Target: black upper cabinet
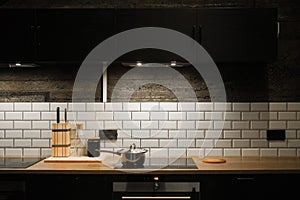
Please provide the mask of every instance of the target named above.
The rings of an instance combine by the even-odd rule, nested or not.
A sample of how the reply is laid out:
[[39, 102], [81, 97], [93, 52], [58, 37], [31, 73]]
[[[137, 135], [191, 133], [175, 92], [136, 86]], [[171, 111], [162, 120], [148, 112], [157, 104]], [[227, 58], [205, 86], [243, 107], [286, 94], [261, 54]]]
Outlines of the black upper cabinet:
[[26, 62], [32, 62], [34, 59], [34, 52], [35, 54], [34, 47], [35, 42], [34, 25], [35, 21], [34, 20], [34, 13], [32, 10], [22, 9], [1, 9], [0, 12], [0, 62], [6, 63], [7, 62], [11, 62], [13, 63], [21, 61]]
[[91, 50], [107, 38], [113, 35], [114, 31], [114, 10], [106, 9], [36, 9], [37, 29], [37, 62], [82, 62]]
[[277, 56], [277, 9], [258, 9], [260, 8], [252, 9], [243, 8], [245, 9], [202, 9], [198, 10], [197, 16], [199, 29], [200, 41], [199, 41], [212, 57], [215, 62], [260, 62], [267, 63], [275, 61]]
[[[135, 28], [150, 27], [158, 27], [171, 29], [182, 33], [193, 38], [197, 37], [196, 36], [196, 9], [120, 9], [116, 11], [116, 32], [120, 33], [120, 32]], [[184, 61], [184, 59], [174, 53], [167, 51], [156, 49], [143, 49], [130, 52], [118, 58], [118, 60], [123, 61], [129, 60], [132, 61], [162, 62], [167, 62], [171, 60], [177, 60]], [[173, 41], [175, 43], [177, 42]]]

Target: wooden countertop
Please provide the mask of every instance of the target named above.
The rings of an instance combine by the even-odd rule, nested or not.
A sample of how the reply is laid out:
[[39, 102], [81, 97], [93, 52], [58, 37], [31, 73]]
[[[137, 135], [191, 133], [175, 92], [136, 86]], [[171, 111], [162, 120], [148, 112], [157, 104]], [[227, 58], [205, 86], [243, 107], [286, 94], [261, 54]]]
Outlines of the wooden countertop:
[[199, 169], [161, 169], [149, 171], [149, 169], [131, 170], [123, 171], [109, 167], [102, 163], [52, 163], [44, 162], [43, 160], [25, 169], [5, 168], [0, 169], [0, 174], [12, 173], [35, 174], [116, 174], [137, 173], [173, 174], [235, 174], [246, 173], [250, 174], [281, 173], [296, 173], [300, 174], [300, 158], [292, 157], [223, 157], [227, 161], [224, 163], [206, 163], [202, 162], [202, 158], [196, 157], [192, 157], [198, 168]]

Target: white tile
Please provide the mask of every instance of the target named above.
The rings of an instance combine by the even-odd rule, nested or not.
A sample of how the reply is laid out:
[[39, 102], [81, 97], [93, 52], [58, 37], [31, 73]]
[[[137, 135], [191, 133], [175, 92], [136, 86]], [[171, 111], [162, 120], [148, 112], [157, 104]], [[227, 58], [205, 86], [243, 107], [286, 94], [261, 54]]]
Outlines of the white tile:
[[149, 120], [150, 116], [149, 112], [132, 112], [132, 120]]
[[129, 130], [120, 130], [116, 131], [118, 132], [118, 138], [121, 139], [125, 138], [126, 139], [131, 138], [131, 132], [133, 131]]
[[12, 129], [13, 127], [13, 121], [0, 121], [0, 125], [1, 129]]
[[27, 103], [19, 102], [21, 103], [17, 102], [19, 103], [14, 103], [14, 111], [31, 111], [31, 107], [32, 107], [31, 103]]
[[3, 111], [13, 111], [14, 110], [13, 107], [14, 109], [14, 104], [12, 103], [4, 103], [0, 102], [0, 110]]
[[214, 111], [231, 111], [232, 109], [232, 103], [228, 102], [215, 102], [214, 105]]
[[296, 149], [278, 149], [278, 156], [281, 157], [293, 157], [297, 156], [297, 152]]
[[141, 106], [140, 103], [136, 102], [123, 102], [123, 111], [127, 111], [130, 112], [135, 111], [139, 111], [141, 110]]
[[151, 148], [149, 156], [150, 154], [151, 158], [155, 158], [159, 157], [157, 158], [163, 158], [161, 157], [166, 158], [168, 157], [168, 149], [164, 148]]
[[150, 136], [150, 131], [148, 130], [132, 130], [132, 138], [136, 139], [137, 137], [137, 139], [144, 138], [149, 138]]
[[122, 146], [122, 141], [105, 141], [104, 146], [106, 148], [121, 148]]
[[52, 151], [51, 148], [41, 148], [41, 156], [50, 156]]
[[187, 151], [187, 156], [190, 157], [204, 157], [204, 149], [194, 148], [188, 148]]
[[198, 139], [202, 138], [205, 138], [204, 131], [205, 130], [187, 130], [187, 138], [200, 138]]
[[250, 107], [251, 105], [251, 111], [267, 111], [269, 110], [269, 106], [268, 103], [262, 102], [260, 103], [251, 103]]
[[296, 139], [297, 137], [297, 135], [296, 130], [288, 130], [284, 131], [286, 132], [286, 138], [289, 139]]
[[68, 108], [68, 103], [62, 103], [52, 102], [54, 103], [50, 103], [50, 111], [55, 111], [56, 113], [57, 107], [60, 107], [60, 111], [63, 112], [65, 108], [69, 111]]
[[[75, 112], [67, 112], [67, 117], [68, 121], [73, 121], [77, 120], [77, 113]], [[54, 118], [50, 120], [52, 120], [55, 119], [56, 121], [56, 115], [54, 112]], [[64, 119], [64, 117], [60, 117], [60, 119]]]
[[213, 156], [222, 157], [223, 155], [223, 149], [213, 149], [207, 148], [209, 149], [205, 149], [205, 156]]
[[236, 149], [230, 148], [232, 149], [224, 149], [224, 156], [225, 156], [232, 157], [230, 156], [234, 157], [241, 156], [241, 149], [237, 148]]
[[288, 147], [291, 148], [300, 148], [300, 139], [289, 139], [288, 142]]
[[169, 151], [169, 158], [175, 158], [182, 157], [186, 157], [186, 149], [174, 149], [170, 148]]
[[50, 104], [48, 103], [44, 103], [45, 102], [41, 103], [32, 103], [32, 111], [49, 111], [50, 109]]
[[141, 124], [141, 129], [158, 129], [158, 125], [159, 125], [158, 121], [141, 121], [140, 126]]
[[242, 138], [245, 139], [249, 138], [250, 139], [258, 139], [259, 137], [259, 131], [257, 130], [242, 130]]
[[4, 130], [0, 130], [0, 138], [4, 138], [5, 136], [5, 131]]
[[150, 138], [168, 138], [169, 136], [168, 130], [150, 130]]
[[89, 120], [95, 120], [95, 117], [96, 113], [94, 112], [78, 112], [77, 115], [77, 119], [82, 121]]
[[121, 122], [111, 121], [104, 121], [104, 128], [107, 129], [122, 129], [122, 125]]
[[288, 145], [287, 141], [269, 141], [269, 147], [272, 148], [283, 148], [288, 146]]
[[[87, 141], [85, 139], [89, 138], [90, 137], [95, 137], [96, 135], [96, 134], [95, 130], [82, 130], [80, 134], [81, 141], [82, 141], [83, 143]], [[97, 133], [98, 135], [98, 132]]]
[[280, 102], [270, 102], [269, 105], [269, 111], [285, 111], [287, 110], [287, 106], [286, 103]]
[[188, 130], [195, 129], [196, 127], [196, 122], [194, 121], [178, 121], [178, 129], [190, 129]]
[[15, 139], [14, 142], [14, 147], [31, 147], [31, 139]]
[[237, 130], [224, 130], [223, 137], [227, 139], [241, 138], [241, 131]]
[[179, 139], [178, 142], [178, 147], [181, 148], [194, 148], [195, 146], [195, 139]]
[[212, 122], [214, 123], [214, 129], [232, 129], [232, 125], [231, 121], [216, 121]]
[[107, 102], [109, 103], [105, 103], [104, 106], [105, 111], [122, 111], [122, 103], [116, 102]]
[[0, 156], [3, 157], [5, 156], [5, 149], [4, 148], [0, 148]]
[[177, 147], [177, 139], [161, 139], [159, 140], [160, 144], [160, 147], [166, 148], [167, 147]]
[[104, 103], [94, 102], [96, 103], [86, 103], [86, 111], [91, 112], [99, 112], [104, 111]]
[[6, 112], [5, 115], [5, 119], [8, 120], [22, 120], [23, 116], [22, 118], [22, 112]]
[[300, 121], [296, 120], [298, 121], [288, 121], [287, 124], [287, 128], [290, 129], [300, 129]]
[[168, 112], [150, 112], [150, 120], [168, 120]]
[[50, 130], [41, 130], [41, 134], [40, 134], [42, 139], [51, 139], [52, 137], [52, 131]]
[[196, 121], [196, 129], [208, 129], [213, 128], [213, 122], [211, 121]]
[[142, 102], [141, 105], [141, 111], [159, 111], [159, 103], [157, 102]]
[[159, 121], [159, 129], [177, 129], [177, 122], [175, 121]]
[[297, 112], [297, 120], [300, 120], [300, 112]]
[[278, 119], [277, 114], [277, 112], [260, 112], [260, 120], [277, 120]]
[[195, 111], [196, 109], [195, 103], [193, 102], [179, 102], [178, 105], [178, 111]]
[[250, 111], [250, 103], [233, 103], [233, 111]]
[[109, 127], [104, 127], [103, 121], [87, 121], [86, 124], [86, 129], [91, 130], [97, 130], [102, 129], [104, 128], [109, 129]]
[[210, 148], [214, 147], [215, 144], [213, 139], [196, 139], [196, 147], [201, 148]]
[[86, 111], [86, 104], [84, 103], [75, 103], [71, 102], [73, 103], [68, 103], [68, 107], [67, 111], [74, 111], [72, 112], [76, 111], [74, 112], [80, 111], [84, 111], [82, 112]]
[[186, 112], [169, 112], [169, 120], [186, 120]]
[[141, 142], [141, 146], [144, 148], [155, 147], [159, 147], [159, 140], [157, 139], [142, 139]]
[[56, 120], [56, 113], [54, 112], [42, 112], [41, 115], [41, 119], [44, 120]]
[[262, 139], [266, 139], [267, 137], [267, 131], [265, 130], [259, 130], [260, 138]]
[[259, 148], [268, 147], [268, 141], [264, 139], [252, 139], [251, 142], [251, 147], [255, 148]]
[[113, 120], [113, 112], [97, 112], [96, 115], [96, 120]]
[[177, 103], [170, 102], [172, 103], [166, 102], [160, 102], [159, 105], [159, 110], [162, 111], [175, 111], [179, 110], [177, 108]]
[[204, 112], [187, 112], [187, 120], [204, 120]]
[[123, 121], [123, 129], [141, 129], [141, 125], [140, 121]]
[[196, 105], [196, 110], [199, 111], [203, 111], [201, 112], [206, 111], [213, 111], [213, 106], [215, 105], [211, 102], [197, 102]]
[[38, 148], [26, 148], [22, 151], [24, 152], [24, 156], [35, 156], [39, 157], [41, 154], [40, 149]]
[[13, 139], [1, 139], [0, 142], [0, 147], [13, 147]]
[[286, 121], [269, 121], [269, 128], [272, 129], [286, 129], [287, 126]]
[[113, 116], [114, 114], [114, 120], [131, 120], [131, 112], [114, 112]]
[[170, 140], [171, 138], [173, 139], [186, 138], [186, 131], [184, 130], [169, 130], [169, 136]]
[[22, 130], [6, 130], [5, 133], [5, 137], [8, 138], [22, 138]]
[[287, 108], [288, 106], [288, 111], [300, 111], [300, 103], [298, 102], [292, 102], [288, 103]]
[[32, 147], [50, 147], [50, 143], [49, 139], [32, 139]]
[[233, 129], [237, 129], [246, 130], [250, 128], [249, 123], [249, 121], [233, 121], [232, 123]]
[[5, 152], [6, 156], [22, 156], [22, 148], [6, 148]]
[[241, 113], [239, 112], [228, 112], [224, 113], [224, 120], [241, 120]]
[[269, 148], [270, 149], [260, 149], [260, 153], [261, 157], [274, 157], [279, 156], [277, 154], [277, 152], [278, 154], [277, 149], [273, 149]]
[[217, 139], [222, 137], [222, 130], [206, 130], [205, 133], [205, 138], [208, 138], [213, 139], [211, 138]]
[[242, 112], [242, 120], [259, 120], [259, 112]]
[[32, 128], [35, 129], [50, 129], [50, 125], [49, 121], [33, 121], [32, 124]]
[[234, 148], [245, 148], [250, 147], [250, 140], [248, 139], [233, 139], [233, 143], [232, 143]]
[[223, 113], [221, 112], [205, 112], [205, 120], [222, 120], [223, 118]]
[[268, 121], [251, 121], [250, 124], [251, 129], [268, 129], [269, 123], [268, 125]]
[[23, 113], [24, 119], [25, 120], [40, 120], [40, 112], [25, 112]]
[[278, 119], [281, 120], [296, 120], [297, 118], [296, 112], [279, 112], [278, 115]]
[[129, 148], [134, 142], [139, 149], [141, 146], [140, 139], [124, 139], [123, 142], [123, 147], [128, 148]]
[[245, 157], [259, 157], [259, 155], [260, 153], [258, 148], [243, 148], [242, 151], [242, 156]]
[[218, 148], [231, 148], [232, 146], [232, 140], [228, 139], [220, 139], [216, 141], [215, 147]]
[[4, 120], [4, 112], [0, 112], [0, 120]]

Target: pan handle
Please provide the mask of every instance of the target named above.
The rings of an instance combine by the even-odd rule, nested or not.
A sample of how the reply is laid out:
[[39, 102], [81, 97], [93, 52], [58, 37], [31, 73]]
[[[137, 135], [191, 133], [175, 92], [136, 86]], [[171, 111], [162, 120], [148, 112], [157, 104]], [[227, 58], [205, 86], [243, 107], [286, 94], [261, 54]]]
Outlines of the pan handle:
[[117, 152], [106, 150], [97, 150], [100, 152], [111, 153], [121, 156], [122, 154], [123, 153]]

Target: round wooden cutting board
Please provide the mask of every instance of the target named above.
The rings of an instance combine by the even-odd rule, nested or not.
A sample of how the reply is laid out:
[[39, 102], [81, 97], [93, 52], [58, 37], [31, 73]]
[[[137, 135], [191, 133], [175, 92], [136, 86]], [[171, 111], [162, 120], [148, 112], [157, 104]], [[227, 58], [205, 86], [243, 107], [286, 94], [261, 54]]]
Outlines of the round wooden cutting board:
[[201, 161], [207, 163], [224, 163], [227, 161], [225, 159], [221, 158], [205, 158]]

